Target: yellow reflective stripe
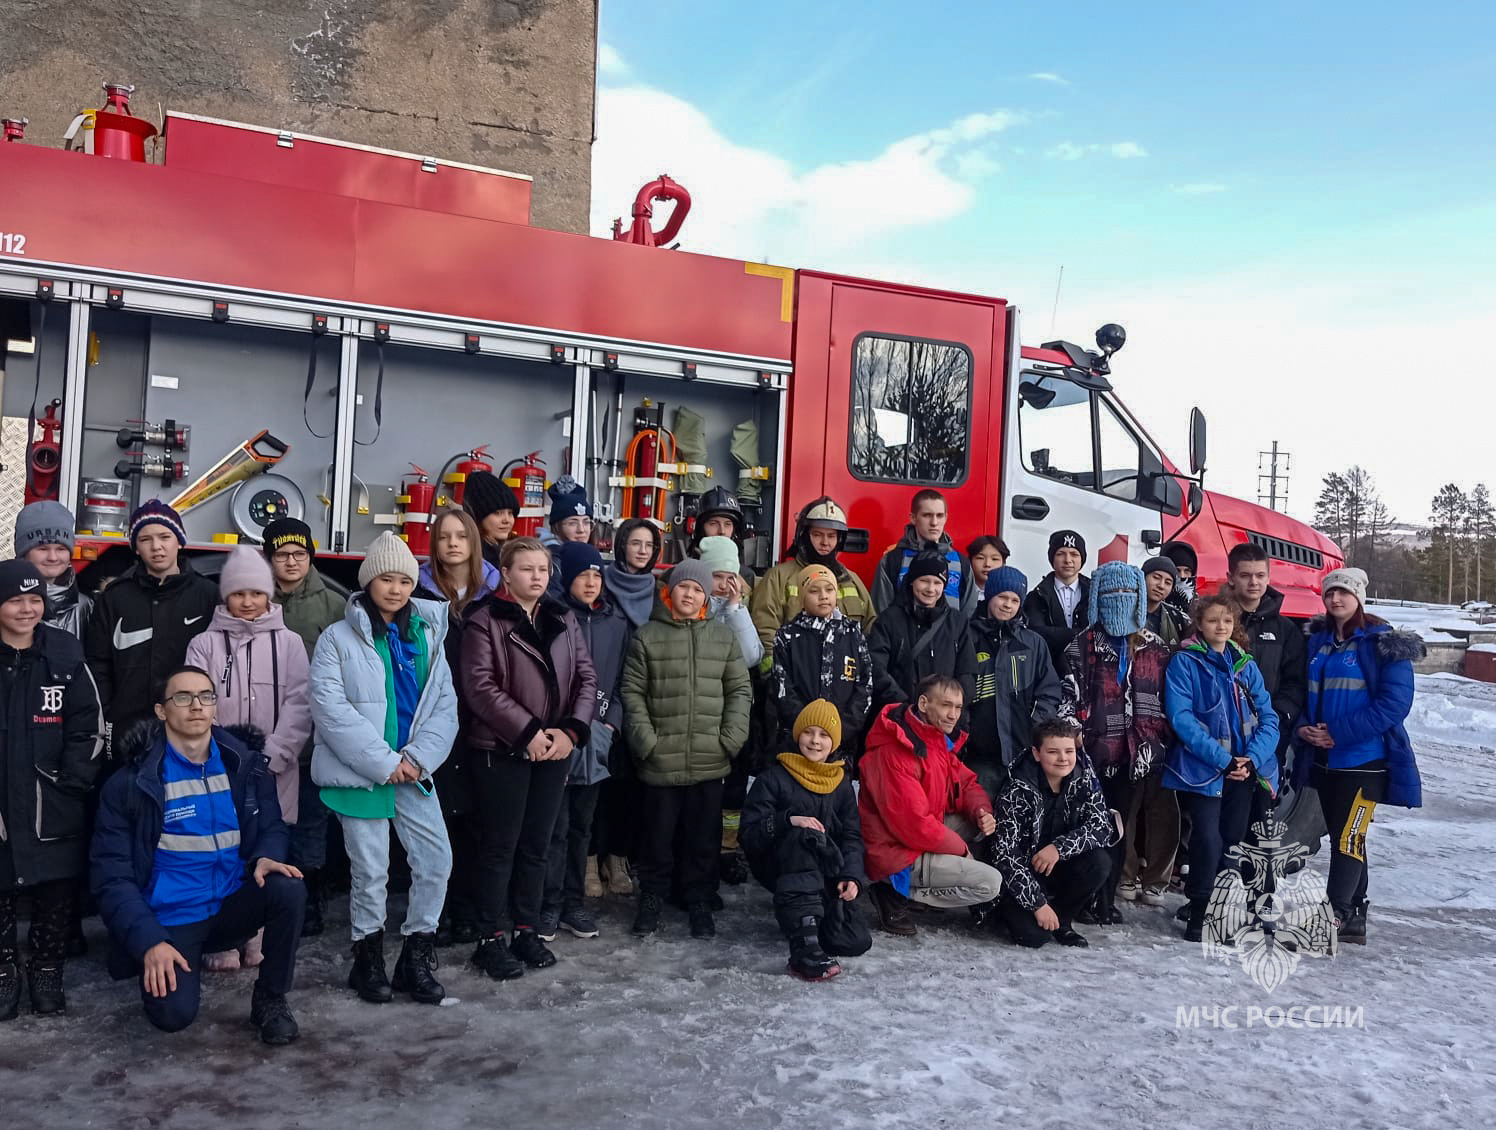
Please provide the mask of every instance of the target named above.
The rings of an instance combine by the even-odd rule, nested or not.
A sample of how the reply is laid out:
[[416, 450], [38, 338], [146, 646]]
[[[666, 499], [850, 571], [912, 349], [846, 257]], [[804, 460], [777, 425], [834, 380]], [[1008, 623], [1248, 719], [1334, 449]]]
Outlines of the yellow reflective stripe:
[[1374, 817], [1376, 803], [1365, 798], [1362, 792], [1359, 788], [1344, 825], [1339, 834], [1337, 847], [1341, 854], [1362, 862], [1365, 862], [1365, 838], [1367, 830]]

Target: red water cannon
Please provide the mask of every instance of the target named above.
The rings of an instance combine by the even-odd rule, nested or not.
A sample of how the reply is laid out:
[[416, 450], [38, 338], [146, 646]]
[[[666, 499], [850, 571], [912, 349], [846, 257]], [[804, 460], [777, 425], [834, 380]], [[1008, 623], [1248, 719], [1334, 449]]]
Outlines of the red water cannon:
[[428, 556], [430, 551], [430, 525], [435, 498], [436, 487], [425, 470], [411, 462], [412, 470], [403, 475], [399, 494], [396, 499], [401, 512], [402, 536], [415, 556]]
[[105, 105], [94, 116], [92, 151], [94, 155], [142, 163], [146, 162], [145, 143], [159, 132], [154, 125], [133, 115], [130, 109], [129, 99], [135, 88], [128, 84], [104, 83]]
[[60, 442], [61, 422], [57, 415], [62, 403], [61, 399], [54, 399], [46, 407], [42, 418], [36, 422], [42, 429], [42, 438], [32, 440], [27, 453], [27, 475], [23, 498], [26, 504], [41, 500], [54, 500], [58, 497], [57, 478], [61, 463]]
[[[690, 194], [685, 188], [663, 172], [657, 179], [644, 185], [636, 196], [632, 211], [632, 223], [628, 232], [624, 233], [621, 219], [614, 219], [613, 240], [651, 247], [659, 247], [669, 245], [678, 234], [691, 206]], [[657, 231], [652, 227], [653, 210], [655, 202], [670, 202], [675, 206], [664, 226]]]
[[26, 118], [5, 118], [0, 120], [0, 130], [3, 130], [3, 141], [8, 142], [17, 142], [24, 141], [26, 128], [30, 120]]

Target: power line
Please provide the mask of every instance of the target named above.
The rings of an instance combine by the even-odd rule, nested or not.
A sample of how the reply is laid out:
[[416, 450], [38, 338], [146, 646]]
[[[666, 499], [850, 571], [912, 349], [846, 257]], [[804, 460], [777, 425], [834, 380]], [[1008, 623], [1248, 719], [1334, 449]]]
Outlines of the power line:
[[1291, 454], [1280, 451], [1278, 440], [1273, 440], [1269, 451], [1259, 451], [1258, 502], [1276, 511], [1286, 511], [1291, 463]]

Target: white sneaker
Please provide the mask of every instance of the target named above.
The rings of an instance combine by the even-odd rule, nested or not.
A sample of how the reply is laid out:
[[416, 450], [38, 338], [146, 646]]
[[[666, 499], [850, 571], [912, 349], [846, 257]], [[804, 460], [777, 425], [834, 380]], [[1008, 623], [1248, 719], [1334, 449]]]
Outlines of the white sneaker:
[[1135, 880], [1130, 881], [1124, 881], [1119, 885], [1117, 893], [1120, 898], [1130, 902], [1138, 899], [1142, 890], [1141, 884]]
[[1167, 889], [1165, 885], [1155, 885], [1145, 886], [1136, 896], [1137, 900], [1145, 905], [1156, 907], [1161, 907], [1165, 905], [1165, 894]]

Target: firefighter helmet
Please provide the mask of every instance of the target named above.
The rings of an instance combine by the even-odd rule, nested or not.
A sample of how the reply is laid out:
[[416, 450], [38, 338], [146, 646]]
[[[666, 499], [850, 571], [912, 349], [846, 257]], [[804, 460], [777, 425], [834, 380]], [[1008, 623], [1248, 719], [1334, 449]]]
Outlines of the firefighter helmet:
[[799, 525], [803, 528], [813, 527], [845, 532], [849, 529], [845, 511], [831, 498], [824, 496], [813, 501], [800, 513]]
[[722, 486], [715, 486], [701, 496], [699, 509], [696, 518], [696, 529], [700, 530], [707, 519], [718, 516], [729, 517], [733, 522], [733, 538], [739, 538], [743, 535], [745, 524], [745, 516], [737, 498], [730, 490]]

